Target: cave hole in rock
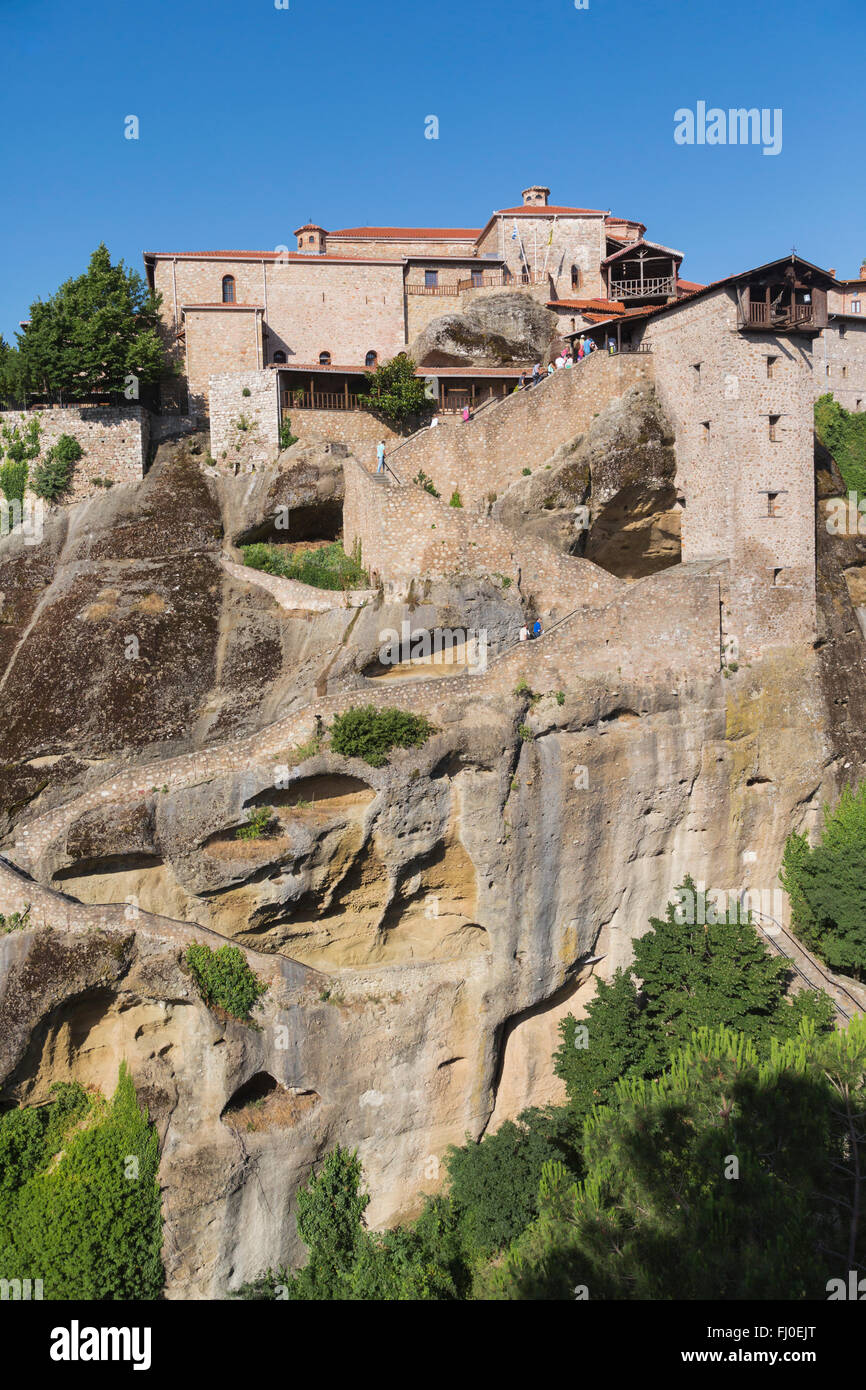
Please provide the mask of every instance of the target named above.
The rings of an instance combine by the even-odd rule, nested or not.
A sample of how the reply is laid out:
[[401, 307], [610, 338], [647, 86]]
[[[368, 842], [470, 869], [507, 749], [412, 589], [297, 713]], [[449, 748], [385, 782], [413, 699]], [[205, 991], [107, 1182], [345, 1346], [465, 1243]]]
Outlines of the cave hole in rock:
[[289, 509], [288, 526], [282, 524], [286, 513], [276, 512], [248, 528], [236, 537], [234, 544], [239, 547], [262, 542], [277, 545], [285, 545], [300, 541], [319, 541], [332, 542], [342, 537], [343, 509], [341, 500], [330, 500]]
[[144, 853], [130, 853], [128, 854], [110, 854], [102, 856], [92, 856], [78, 860], [72, 864], [58, 870], [52, 875], [56, 883], [91, 875], [118, 874], [136, 870], [161, 866], [164, 862], [160, 856]]
[[269, 1073], [261, 1070], [235, 1091], [221, 1112], [221, 1120], [231, 1127], [254, 1131], [293, 1126], [319, 1102], [321, 1098], [315, 1090], [285, 1087]]
[[412, 628], [410, 637], [381, 645], [376, 657], [363, 668], [362, 675], [369, 679], [381, 681], [414, 677], [424, 678], [461, 675], [476, 668], [481, 655], [474, 631], [459, 627], [450, 628], [442, 626], [431, 629]]
[[320, 810], [325, 813], [331, 814], [368, 804], [378, 795], [374, 787], [361, 778], [346, 774], [321, 773], [299, 778], [291, 782], [288, 787], [268, 789], [249, 798], [244, 803], [244, 807], [263, 806], [283, 807], [300, 810]]
[[581, 531], [569, 550], [571, 554], [590, 560], [616, 577], [628, 580], [643, 578], [681, 563], [681, 509], [677, 505], [676, 489], [670, 485], [657, 488], [638, 483], [624, 486], [603, 506], [587, 531]]

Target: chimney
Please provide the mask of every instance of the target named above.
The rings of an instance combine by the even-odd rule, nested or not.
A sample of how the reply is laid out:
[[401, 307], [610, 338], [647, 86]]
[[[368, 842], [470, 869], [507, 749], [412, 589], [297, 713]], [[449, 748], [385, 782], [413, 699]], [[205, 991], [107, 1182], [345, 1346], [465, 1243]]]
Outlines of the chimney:
[[836, 268], [829, 268], [828, 272], [831, 277], [835, 279], [836, 277]]
[[523, 204], [527, 206], [545, 206], [549, 203], [550, 189], [544, 186], [536, 185], [523, 190], [522, 194]]
[[860, 274], [859, 278], [862, 280], [866, 280], [866, 260], [860, 265]]

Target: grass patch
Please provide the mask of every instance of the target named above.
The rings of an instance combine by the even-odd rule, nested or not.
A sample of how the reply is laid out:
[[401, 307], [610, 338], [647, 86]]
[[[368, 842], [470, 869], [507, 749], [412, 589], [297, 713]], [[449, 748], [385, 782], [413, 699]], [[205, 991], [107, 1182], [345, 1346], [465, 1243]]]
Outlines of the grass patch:
[[324, 590], [345, 590], [369, 587], [369, 576], [361, 563], [359, 547], [352, 556], [347, 556], [340, 541], [316, 549], [286, 556], [276, 547], [263, 543], [256, 543], [243, 547], [244, 565], [276, 576], [298, 581]]

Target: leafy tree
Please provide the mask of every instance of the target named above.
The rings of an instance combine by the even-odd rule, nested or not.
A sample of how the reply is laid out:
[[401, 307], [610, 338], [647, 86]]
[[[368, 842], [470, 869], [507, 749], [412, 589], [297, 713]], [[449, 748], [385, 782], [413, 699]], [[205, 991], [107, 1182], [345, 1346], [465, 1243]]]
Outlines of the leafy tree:
[[575, 1183], [561, 1164], [547, 1164], [540, 1187], [538, 1219], [511, 1248], [504, 1263], [480, 1278], [476, 1291], [482, 1296], [528, 1299], [570, 1298], [583, 1288], [591, 1299], [797, 1299], [826, 1297], [828, 1276], [844, 1276], [866, 1253], [866, 1233], [856, 1223], [856, 1208], [862, 1204], [866, 1145], [866, 1022], [861, 1015], [845, 1033], [819, 1037], [807, 1022], [800, 1037], [775, 1046], [762, 1063], [752, 1042], [726, 1029], [700, 1029], [656, 1082], [633, 1078], [618, 1081], [611, 1106], [597, 1108], [584, 1128], [585, 1180]]
[[123, 391], [131, 375], [141, 384], [156, 382], [164, 370], [164, 354], [159, 332], [159, 297], [152, 294], [138, 274], [126, 269], [122, 261], [114, 267], [104, 243], [92, 255], [86, 273], [66, 282], [46, 301], [37, 301], [31, 306], [29, 327], [19, 337], [20, 362], [30, 387], [40, 392], [78, 397]]
[[861, 412], [850, 412], [837, 403], [831, 393], [827, 393], [816, 400], [814, 409], [815, 427], [818, 438], [826, 447], [834, 459], [848, 489], [861, 495], [866, 494], [866, 416]]
[[369, 389], [357, 398], [362, 407], [400, 427], [405, 426], [410, 419], [428, 413], [433, 407], [433, 403], [426, 397], [423, 381], [415, 376], [416, 364], [406, 353], [399, 353], [391, 360], [378, 366], [373, 372], [364, 372]]
[[347, 757], [359, 757], [375, 768], [384, 765], [389, 751], [395, 747], [407, 748], [423, 744], [435, 730], [424, 716], [394, 708], [378, 709], [372, 705], [352, 708], [335, 717], [331, 731], [331, 747], [333, 751]]
[[18, 349], [11, 346], [0, 336], [0, 407], [6, 409], [25, 408], [26, 394], [24, 370]]
[[580, 1172], [580, 1161], [574, 1142], [579, 1139], [571, 1115], [565, 1109], [550, 1107], [546, 1111], [535, 1108], [523, 1112], [516, 1122], [506, 1121], [492, 1134], [460, 1148], [451, 1145], [445, 1160], [448, 1173], [450, 1202], [459, 1227], [460, 1239], [468, 1257], [489, 1256], [506, 1245], [524, 1230], [537, 1214], [538, 1188], [543, 1166], [551, 1160], [565, 1161], [572, 1173]]
[[597, 995], [588, 1007], [583, 1036], [574, 1020], [567, 1019], [559, 1026], [563, 1041], [556, 1055], [556, 1072], [565, 1081], [571, 1103], [584, 1115], [593, 1104], [608, 1101], [618, 1076], [657, 1077], [666, 1067], [673, 1051], [687, 1042], [695, 1028], [726, 1026], [738, 1029], [765, 1053], [773, 1040], [796, 1035], [802, 1017], [810, 1018], [821, 1028], [828, 1029], [833, 1015], [832, 1004], [825, 994], [801, 993], [789, 1001], [785, 996], [789, 968], [784, 960], [770, 955], [751, 922], [718, 917], [711, 899], [687, 877], [677, 891], [677, 901], [668, 902], [665, 918], [650, 918], [651, 930], [634, 942], [634, 963], [626, 972], [618, 971], [609, 986], [600, 983]]
[[19, 1109], [0, 1115], [0, 1266], [4, 1278], [42, 1279], [46, 1299], [156, 1299], [164, 1283], [161, 1256], [161, 1202], [158, 1181], [158, 1139], [145, 1111], [139, 1108], [133, 1083], [124, 1063], [112, 1101], [108, 1102], [73, 1083], [54, 1087], [55, 1102], [36, 1109]]
[[32, 481], [33, 491], [39, 496], [49, 501], [54, 501], [68, 491], [71, 483], [75, 463], [82, 457], [84, 451], [80, 443], [72, 436], [63, 433], [47, 452], [45, 458], [35, 469]]
[[250, 1022], [252, 1010], [269, 987], [260, 982], [238, 947], [225, 945], [214, 952], [207, 944], [193, 943], [188, 948], [184, 958], [207, 1006], [217, 1006], [240, 1021]]
[[810, 848], [806, 834], [793, 833], [786, 842], [781, 879], [790, 896], [793, 926], [798, 935], [833, 968], [850, 973], [862, 979], [866, 974], [866, 781], [856, 790], [846, 786], [834, 810], [825, 805], [823, 825], [818, 843]]

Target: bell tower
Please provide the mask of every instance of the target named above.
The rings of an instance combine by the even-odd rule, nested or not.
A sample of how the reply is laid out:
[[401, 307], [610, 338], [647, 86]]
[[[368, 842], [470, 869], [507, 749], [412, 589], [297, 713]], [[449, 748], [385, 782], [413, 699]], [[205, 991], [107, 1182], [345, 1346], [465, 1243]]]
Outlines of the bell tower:
[[523, 190], [522, 194], [523, 204], [526, 206], [547, 206], [549, 201], [550, 190], [547, 186], [535, 185]]

